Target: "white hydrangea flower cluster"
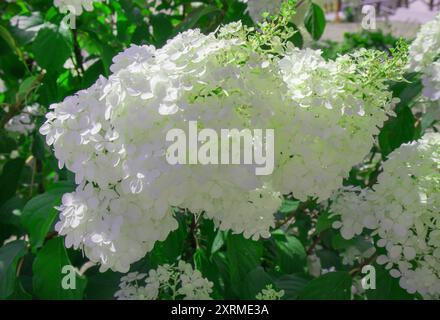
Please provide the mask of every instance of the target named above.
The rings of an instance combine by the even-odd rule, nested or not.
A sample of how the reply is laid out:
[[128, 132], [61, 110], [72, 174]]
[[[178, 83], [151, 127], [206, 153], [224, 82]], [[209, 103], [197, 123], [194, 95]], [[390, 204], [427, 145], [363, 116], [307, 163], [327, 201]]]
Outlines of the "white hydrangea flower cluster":
[[426, 297], [440, 297], [440, 137], [440, 133], [428, 133], [418, 141], [403, 145], [392, 153], [383, 166], [383, 171], [378, 178], [378, 183], [370, 190], [348, 190], [336, 198], [331, 208], [334, 213], [340, 216], [340, 220], [334, 223], [334, 228], [341, 228], [341, 233], [344, 238], [349, 239], [362, 233], [364, 228], [375, 230], [371, 234], [379, 237], [376, 246], [386, 248], [386, 254], [379, 256], [377, 262], [386, 266], [392, 276], [400, 279], [400, 286], [411, 293], [417, 292]]
[[80, 16], [83, 12], [83, 10], [89, 11], [93, 11], [93, 4], [96, 2], [103, 2], [103, 0], [54, 0], [54, 6], [58, 8], [61, 13], [71, 13], [77, 16]]
[[144, 274], [136, 272], [131, 273], [121, 278], [120, 290], [115, 293], [115, 297], [119, 300], [148, 300], [169, 299], [174, 300], [178, 299], [189, 300], [211, 300], [210, 294], [212, 293], [213, 283], [204, 278], [199, 270], [194, 270], [191, 265], [180, 260], [177, 265], [169, 265], [167, 264], [159, 266], [156, 270], [150, 270], [148, 274]]
[[285, 295], [285, 291], [284, 290], [280, 290], [278, 291], [274, 289], [272, 284], [269, 284], [260, 292], [256, 295], [256, 299], [259, 300], [281, 300], [284, 295]]
[[[64, 197], [57, 231], [66, 237], [66, 245], [84, 249], [90, 260], [101, 264], [101, 271], [111, 268], [116, 271], [127, 272], [131, 263], [137, 261], [153, 248], [156, 241], [164, 240], [178, 225], [173, 216], [172, 207], [185, 208], [195, 214], [202, 214], [213, 220], [219, 228], [243, 234], [247, 238], [270, 237], [269, 229], [275, 225], [274, 214], [281, 205], [281, 195], [292, 193], [299, 200], [315, 197], [323, 201], [339, 188], [352, 167], [368, 153], [379, 130], [391, 110], [391, 94], [385, 89], [384, 80], [359, 78], [368, 73], [358, 69], [358, 65], [366, 66], [367, 51], [361, 51], [355, 56], [343, 56], [334, 61], [326, 62], [318, 51], [289, 48], [282, 58], [269, 57], [256, 51], [247, 44], [239, 23], [234, 23], [215, 33], [204, 35], [198, 30], [191, 30], [178, 35], [160, 49], [149, 46], [133, 46], [115, 57], [110, 79], [100, 78], [92, 87], [51, 106], [52, 112], [47, 114], [47, 121], [40, 130], [54, 150], [60, 166], [65, 166], [74, 173], [79, 186], [75, 192]], [[166, 160], [167, 147], [166, 134], [170, 129], [179, 128], [187, 133], [189, 121], [197, 121], [201, 127], [215, 129], [275, 129], [275, 170], [272, 176], [255, 176], [255, 165], [170, 165]]]
[[29, 106], [24, 107], [19, 115], [15, 116], [6, 123], [5, 129], [11, 132], [22, 134], [28, 134], [34, 131], [35, 127], [34, 118], [40, 114], [40, 107], [37, 103]]
[[429, 99], [435, 101], [440, 100], [440, 59], [432, 64], [430, 68], [426, 70], [422, 79], [424, 87], [423, 95]]
[[425, 87], [423, 92], [424, 96], [432, 100], [436, 100], [440, 99], [440, 61], [438, 61], [440, 58], [440, 14], [433, 20], [423, 25], [415, 40], [413, 42], [410, 47], [410, 52], [409, 70], [416, 72], [421, 72], [423, 75], [423, 83]]

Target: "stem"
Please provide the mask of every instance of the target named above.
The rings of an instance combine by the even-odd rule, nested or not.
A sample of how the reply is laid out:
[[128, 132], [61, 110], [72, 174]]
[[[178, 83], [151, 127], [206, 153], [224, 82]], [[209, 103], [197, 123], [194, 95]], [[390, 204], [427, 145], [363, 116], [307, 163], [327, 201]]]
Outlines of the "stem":
[[91, 268], [96, 265], [94, 262], [89, 261], [85, 263], [81, 266], [81, 267], [79, 271], [79, 273], [82, 277], [85, 273], [86, 272]]
[[16, 273], [16, 277], [19, 277], [22, 267], [24, 263], [24, 257], [20, 258], [20, 259], [17, 266]]
[[198, 249], [199, 245], [197, 237], [197, 233], [198, 225], [197, 219], [195, 215], [193, 215], [192, 224], [191, 222], [190, 230], [190, 234], [191, 248], [193, 249], [193, 253], [194, 252]]
[[315, 248], [320, 241], [321, 239], [321, 234], [318, 234], [316, 238], [314, 240], [310, 247], [308, 248], [306, 253], [307, 253], [308, 256], [312, 254]]
[[9, 121], [11, 119], [15, 116], [19, 114], [25, 105], [24, 105], [27, 99], [34, 90], [39, 86], [43, 79], [45, 74], [46, 73], [42, 72], [36, 77], [30, 86], [27, 92], [23, 95], [18, 95], [17, 93], [15, 104], [9, 106], [9, 111], [4, 115], [0, 121], [0, 128], [3, 128]]
[[32, 172], [30, 185], [29, 196], [32, 197], [33, 193], [34, 186], [36, 173], [36, 160], [34, 157], [32, 160]]
[[81, 52], [80, 46], [79, 45], [78, 38], [77, 29], [72, 29], [73, 40], [74, 52], [76, 64], [77, 71], [81, 78], [83, 76], [85, 71], [83, 65], [83, 58]]
[[44, 244], [45, 243], [50, 240], [56, 237], [57, 235], [58, 237], [58, 233], [56, 231], [53, 231], [49, 232], [46, 236], [44, 240]]
[[365, 266], [370, 264], [375, 261], [378, 256], [378, 253], [374, 253], [374, 254], [363, 262], [357, 267], [351, 270], [349, 273], [351, 276], [352, 277], [356, 276], [362, 269]]
[[291, 212], [282, 220], [278, 221], [279, 222], [275, 225], [275, 229], [277, 229], [283, 226], [289, 222], [298, 214], [302, 212], [308, 207], [309, 203], [309, 201], [307, 201], [300, 204], [297, 209]]

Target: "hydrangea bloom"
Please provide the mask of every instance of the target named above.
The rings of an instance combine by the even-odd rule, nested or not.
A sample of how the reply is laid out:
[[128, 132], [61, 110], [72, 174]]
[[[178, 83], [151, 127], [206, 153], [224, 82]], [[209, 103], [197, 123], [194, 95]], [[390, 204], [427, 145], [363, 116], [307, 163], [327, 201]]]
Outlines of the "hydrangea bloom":
[[418, 141], [403, 145], [392, 153], [383, 166], [383, 171], [378, 178], [378, 183], [370, 190], [348, 190], [338, 197], [332, 205], [332, 211], [340, 217], [340, 221], [334, 223], [334, 227], [341, 228], [341, 233], [344, 238], [349, 239], [362, 233], [364, 228], [375, 230], [372, 235], [376, 235], [381, 239], [375, 244], [386, 249], [387, 254], [378, 257], [378, 263], [385, 264], [393, 277], [399, 277], [401, 287], [412, 293], [417, 292], [427, 297], [440, 297], [440, 226], [438, 217], [440, 210], [440, 133], [429, 133]]
[[281, 300], [281, 298], [285, 295], [285, 291], [283, 290], [278, 291], [273, 288], [273, 285], [269, 284], [271, 285], [267, 285], [266, 288], [262, 289], [262, 291], [257, 294], [256, 297], [257, 300]]
[[409, 70], [416, 72], [421, 72], [423, 75], [423, 81], [425, 88], [423, 95], [433, 100], [440, 99], [440, 61], [436, 61], [440, 58], [440, 13], [434, 20], [423, 25], [415, 40], [413, 42], [410, 48], [410, 52]]
[[162, 265], [154, 270], [150, 270], [148, 274], [144, 274], [136, 272], [131, 273], [121, 278], [120, 289], [115, 293], [115, 297], [119, 300], [146, 300], [169, 299], [175, 300], [179, 298], [186, 300], [210, 300], [212, 291], [213, 283], [204, 278], [199, 270], [194, 270], [191, 265], [180, 260], [177, 265]]
[[431, 66], [425, 73], [423, 76], [423, 82], [424, 88], [423, 95], [433, 101], [440, 100], [440, 60], [435, 62], [431, 65]]
[[35, 129], [34, 116], [37, 116], [40, 112], [40, 105], [36, 104], [25, 107], [19, 115], [15, 116], [11, 119], [8, 122], [5, 126], [5, 129], [11, 132], [14, 132], [22, 134], [27, 134], [31, 132]]
[[87, 11], [92, 11], [93, 9], [93, 3], [96, 2], [103, 2], [103, 0], [54, 0], [54, 5], [58, 8], [61, 13], [71, 13], [75, 15], [79, 16], [83, 13], [83, 9]]
[[[186, 208], [191, 212], [214, 220], [217, 227], [255, 239], [270, 236], [270, 228], [274, 226], [274, 214], [281, 205], [281, 195], [291, 193], [301, 201], [313, 196], [324, 201], [340, 186], [352, 167], [368, 153], [379, 130], [391, 111], [391, 93], [386, 90], [386, 78], [375, 63], [383, 63], [375, 54], [365, 50], [327, 62], [318, 51], [288, 48], [281, 57], [275, 58], [257, 51], [246, 42], [246, 34], [239, 23], [234, 23], [212, 34], [204, 35], [198, 30], [190, 30], [176, 36], [159, 49], [149, 46], [133, 46], [115, 57], [110, 79], [100, 78], [92, 87], [51, 106], [52, 112], [47, 114], [47, 121], [40, 130], [54, 150], [60, 165], [74, 172], [78, 187], [75, 192], [64, 197], [57, 231], [66, 237], [66, 245], [83, 248], [90, 259], [101, 264], [103, 271], [109, 268], [126, 273], [131, 263], [138, 260], [153, 248], [155, 242], [163, 239], [178, 226], [172, 212], [173, 207]], [[168, 144], [165, 137], [168, 130], [176, 128], [188, 131], [188, 122], [196, 119], [201, 126], [219, 131], [224, 128], [248, 129], [259, 128], [275, 130], [275, 170], [272, 176], [255, 176], [255, 165], [170, 165], [166, 160]]]

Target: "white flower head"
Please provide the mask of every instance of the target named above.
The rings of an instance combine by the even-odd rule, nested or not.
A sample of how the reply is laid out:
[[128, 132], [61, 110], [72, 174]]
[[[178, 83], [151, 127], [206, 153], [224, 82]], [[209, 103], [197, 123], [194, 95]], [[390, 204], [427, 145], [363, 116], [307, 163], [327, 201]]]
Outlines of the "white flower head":
[[[391, 93], [385, 90], [384, 79], [376, 79], [374, 83], [358, 80], [358, 60], [363, 59], [364, 51], [355, 56], [343, 56], [335, 61], [326, 61], [319, 51], [290, 49], [277, 59], [255, 51], [244, 42], [242, 25], [234, 23], [206, 36], [196, 29], [184, 32], [171, 39], [161, 48], [133, 45], [115, 57], [108, 80], [102, 77], [92, 86], [52, 106], [40, 131], [52, 147], [60, 166], [72, 171], [79, 186], [75, 192], [63, 200], [58, 231], [65, 236], [68, 246], [83, 248], [88, 258], [101, 264], [101, 270], [111, 269], [127, 273], [130, 264], [140, 259], [153, 248], [156, 241], [164, 240], [178, 225], [172, 208], [186, 208], [190, 212], [213, 220], [217, 227], [255, 240], [270, 237], [270, 228], [275, 226], [275, 214], [281, 205], [282, 195], [292, 193], [297, 199], [305, 200], [309, 197], [325, 200], [340, 187], [354, 165], [362, 161], [373, 145], [374, 137], [388, 117], [392, 104]], [[223, 129], [274, 129], [274, 173], [269, 176], [255, 176], [255, 165], [170, 165], [165, 157], [170, 143], [165, 140], [169, 129], [188, 131], [188, 121], [197, 120], [200, 125], [219, 132]], [[238, 39], [231, 34], [237, 29]]]
[[213, 283], [204, 278], [198, 270], [194, 270], [191, 265], [181, 260], [176, 265], [160, 265], [157, 269], [150, 270], [148, 274], [131, 273], [121, 278], [120, 289], [115, 293], [115, 297], [119, 300], [147, 300], [170, 299], [175, 300], [179, 299], [188, 300], [211, 300], [210, 296], [213, 291]]
[[415, 142], [405, 144], [390, 154], [388, 159], [383, 165], [383, 172], [379, 175], [377, 184], [373, 186], [373, 190], [346, 190], [336, 198], [331, 207], [332, 211], [341, 218], [333, 226], [341, 229], [341, 233], [344, 238], [350, 239], [368, 229], [374, 230], [372, 234], [378, 236], [377, 246], [385, 248], [386, 254], [378, 256], [377, 262], [384, 265], [393, 277], [400, 278], [400, 285], [410, 293], [417, 292], [426, 297], [440, 297], [440, 226], [438, 217], [440, 210], [440, 133], [428, 133], [421, 139]]

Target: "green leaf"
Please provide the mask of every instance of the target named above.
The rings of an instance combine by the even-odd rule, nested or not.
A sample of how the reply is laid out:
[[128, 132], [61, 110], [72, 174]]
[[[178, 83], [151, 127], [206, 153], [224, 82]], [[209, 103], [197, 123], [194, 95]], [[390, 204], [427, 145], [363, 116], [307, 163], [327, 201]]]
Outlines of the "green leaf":
[[73, 185], [61, 185], [57, 188], [55, 188], [41, 195], [39, 195], [30, 200], [25, 206], [21, 218], [22, 224], [29, 234], [31, 247], [34, 252], [42, 245], [47, 234], [51, 229], [58, 215], [58, 211], [54, 208], [59, 205], [60, 205], [63, 194], [71, 192], [74, 190]]
[[32, 87], [34, 83], [37, 78], [37, 76], [30, 76], [23, 80], [23, 81], [20, 85], [18, 92], [19, 95], [25, 97], [28, 92], [30, 92]]
[[16, 145], [15, 140], [8, 135], [4, 130], [0, 130], [0, 153], [9, 153], [15, 149], [16, 149]]
[[260, 266], [263, 253], [263, 247], [262, 243], [246, 239], [241, 235], [237, 235], [229, 234], [226, 243], [227, 248], [226, 255], [228, 262], [231, 283], [234, 284], [234, 289], [237, 293], [239, 289], [239, 283], [241, 283], [249, 272]]
[[177, 28], [176, 33], [185, 31], [186, 30], [194, 28], [202, 17], [215, 12], [221, 12], [221, 11], [218, 7], [211, 5], [203, 5], [191, 11], [190, 13], [185, 19]]
[[384, 125], [379, 136], [379, 143], [383, 156], [387, 156], [402, 144], [418, 139], [421, 134], [421, 128], [415, 126], [417, 121], [412, 112], [411, 109], [415, 104], [423, 88], [423, 86], [419, 78], [417, 73], [412, 73], [405, 76], [406, 81], [396, 83], [391, 86], [393, 96], [399, 98], [400, 102], [396, 106], [395, 111], [397, 116], [389, 119]]
[[83, 78], [83, 87], [87, 88], [89, 87], [96, 82], [100, 75], [104, 74], [105, 72], [103, 62], [100, 60], [98, 60], [85, 71]]
[[23, 240], [18, 240], [7, 244], [0, 248], [0, 299], [5, 299], [13, 293], [17, 283], [16, 274], [17, 264], [20, 258], [22, 258], [26, 253], [26, 244]]
[[179, 222], [179, 228], [176, 230], [170, 233], [165, 241], [160, 241], [155, 244], [154, 248], [150, 254], [150, 262], [152, 265], [152, 267], [156, 267], [161, 264], [167, 263], [169, 264], [175, 262], [179, 256], [181, 256], [184, 251], [186, 243], [186, 240], [188, 233], [184, 219]]
[[418, 139], [420, 135], [420, 130], [415, 126], [416, 120], [411, 110], [408, 106], [402, 106], [396, 117], [389, 119], [385, 124], [379, 135], [379, 143], [383, 156], [386, 156], [399, 147], [404, 143], [406, 143]]
[[0, 220], [1, 224], [6, 224], [13, 225], [17, 227], [20, 227], [21, 223], [20, 222], [20, 215], [25, 203], [23, 199], [19, 196], [15, 196], [6, 201], [3, 205], [0, 206]]
[[8, 300], [32, 300], [32, 296], [24, 289], [19, 279], [17, 279], [15, 286], [14, 292], [8, 297]]
[[2, 204], [7, 200], [13, 197], [19, 185], [19, 181], [25, 162], [22, 158], [19, 158], [8, 161], [3, 168], [2, 173], [0, 177], [0, 186], [3, 186], [0, 189], [0, 204]]
[[209, 259], [205, 251], [200, 249], [197, 249], [193, 257], [194, 261], [195, 268], [200, 271], [205, 278], [214, 283], [214, 288], [218, 290], [220, 287], [221, 279], [221, 275], [216, 264]]
[[278, 230], [272, 233], [276, 249], [274, 262], [279, 266], [281, 271], [288, 274], [291, 273], [304, 272], [306, 265], [306, 253], [304, 248], [302, 244], [298, 239], [293, 236], [287, 235], [281, 230]]
[[32, 153], [36, 159], [43, 161], [44, 161], [45, 155], [45, 148], [46, 146], [45, 141], [43, 137], [40, 133], [36, 132], [33, 137], [32, 148]]
[[288, 26], [292, 28], [296, 31], [294, 35], [290, 38], [288, 40], [294, 44], [296, 48], [303, 48], [304, 42], [303, 36], [302, 35], [299, 29], [295, 24], [291, 23], [289, 23]]
[[223, 247], [224, 243], [224, 237], [223, 233], [220, 229], [218, 230], [217, 231], [215, 237], [213, 240], [211, 248], [211, 255], [213, 255]]
[[72, 55], [72, 40], [70, 31], [67, 25], [63, 24], [60, 26], [50, 24], [39, 30], [38, 34], [33, 42], [32, 51], [39, 66], [51, 72], [55, 72], [61, 69], [66, 61]]
[[11, 34], [6, 28], [0, 25], [0, 37], [4, 39], [4, 40], [9, 46], [17, 55], [21, 61], [25, 61], [24, 60], [23, 54], [12, 35]]
[[393, 97], [398, 97], [400, 100], [396, 107], [396, 112], [399, 113], [403, 107], [407, 106], [411, 108], [412, 106], [416, 104], [417, 100], [423, 89], [423, 85], [417, 73], [412, 73], [405, 75], [405, 81], [395, 83], [389, 88], [393, 93]]
[[64, 289], [62, 286], [63, 278], [70, 275], [67, 273], [63, 273], [63, 267], [71, 265], [70, 261], [65, 248], [63, 238], [59, 237], [47, 242], [43, 248], [38, 252], [34, 261], [32, 269], [34, 274], [33, 279], [33, 289], [34, 293], [38, 298], [43, 299], [72, 300], [82, 299], [87, 281], [85, 278], [75, 274], [75, 288], [69, 289], [71, 288]]
[[289, 275], [284, 275], [279, 278], [275, 281], [275, 285], [278, 290], [285, 290], [285, 295], [282, 299], [291, 300], [297, 299], [300, 292], [302, 292], [307, 285], [311, 281], [303, 275], [297, 274], [287, 274]]
[[162, 46], [172, 35], [174, 31], [174, 28], [170, 21], [170, 20], [166, 15], [162, 14], [157, 14], [159, 15], [152, 16], [151, 19], [151, 23], [153, 27], [153, 34], [155, 41], [155, 45], [158, 47]]
[[23, 15], [14, 17], [14, 23], [11, 29], [11, 33], [20, 45], [25, 45], [29, 43], [34, 40], [39, 30], [45, 25], [44, 20], [40, 13], [41, 12], [33, 12], [28, 16]]
[[314, 40], [319, 40], [323, 34], [326, 24], [325, 16], [324, 12], [319, 5], [315, 4], [316, 3], [311, 3], [310, 7], [306, 13], [304, 22], [306, 29], [310, 34]]
[[244, 280], [244, 287], [243, 285], [244, 290], [243, 294], [240, 298], [252, 300], [256, 299], [256, 295], [269, 284], [273, 284], [273, 280], [268, 273], [266, 273], [264, 269], [260, 266], [253, 270], [248, 273]]
[[398, 279], [391, 277], [388, 271], [384, 268], [382, 266], [374, 265], [376, 272], [376, 289], [367, 289], [365, 292], [369, 300], [411, 300], [415, 297], [406, 291], [400, 287]]
[[337, 217], [335, 216], [331, 218], [329, 218], [330, 214], [329, 212], [325, 212], [321, 214], [318, 217], [315, 230], [315, 234], [319, 234], [320, 233], [331, 228], [334, 221], [335, 222], [337, 219]]
[[357, 241], [357, 239], [356, 238], [350, 239], [348, 240], [343, 238], [340, 234], [341, 233], [335, 233], [332, 238], [331, 241], [331, 242], [333, 249], [338, 250], [343, 250], [355, 245]]
[[351, 297], [351, 292], [352, 278], [348, 272], [330, 272], [325, 274], [320, 277], [313, 280], [309, 283], [299, 295], [298, 300], [349, 300]]
[[120, 279], [122, 275], [121, 273], [117, 273], [109, 270], [103, 273], [99, 272], [98, 267], [94, 267], [94, 271], [92, 275], [87, 272], [87, 286], [85, 290], [85, 298], [89, 300], [109, 300], [114, 299], [114, 295], [119, 289]]
[[295, 200], [285, 199], [283, 199], [282, 205], [280, 209], [279, 208], [279, 212], [283, 214], [287, 214], [291, 213], [297, 209], [299, 205], [300, 202]]

